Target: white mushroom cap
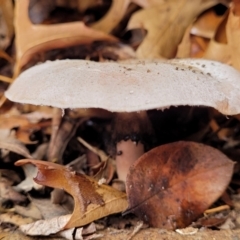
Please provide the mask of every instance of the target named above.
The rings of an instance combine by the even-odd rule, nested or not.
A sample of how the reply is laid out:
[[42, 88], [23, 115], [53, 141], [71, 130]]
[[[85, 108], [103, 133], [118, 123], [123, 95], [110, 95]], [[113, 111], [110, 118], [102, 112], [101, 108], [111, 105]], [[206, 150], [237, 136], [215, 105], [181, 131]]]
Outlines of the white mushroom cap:
[[230, 115], [240, 113], [240, 72], [229, 66], [218, 62], [198, 59], [181, 59], [177, 60], [173, 60], [149, 62], [137, 61], [133, 63], [127, 63], [105, 62], [102, 63], [82, 60], [65, 60], [49, 61], [31, 68], [22, 73], [15, 81], [5, 93], [6, 97], [15, 102], [39, 105], [47, 105], [62, 108], [102, 108], [110, 111], [119, 112], [128, 112], [153, 109], [165, 108], [171, 106], [187, 105], [196, 106], [209, 106], [217, 109], [224, 114]]

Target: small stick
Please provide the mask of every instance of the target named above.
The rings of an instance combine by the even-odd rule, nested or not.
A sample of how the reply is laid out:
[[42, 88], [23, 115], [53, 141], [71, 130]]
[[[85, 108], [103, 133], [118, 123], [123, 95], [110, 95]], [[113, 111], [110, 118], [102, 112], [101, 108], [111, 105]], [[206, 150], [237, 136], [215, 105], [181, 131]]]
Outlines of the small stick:
[[131, 240], [141, 229], [143, 225], [143, 224], [142, 220], [141, 222], [137, 222], [139, 223], [134, 227], [134, 229], [130, 235], [127, 239], [127, 240]]
[[223, 205], [218, 207], [210, 209], [209, 209], [204, 212], [204, 216], [208, 216], [206, 215], [210, 214], [226, 210], [230, 209], [231, 208], [227, 205]]
[[80, 143], [82, 144], [88, 149], [100, 157], [101, 161], [103, 162], [107, 160], [108, 160], [109, 157], [105, 154], [105, 152], [95, 147], [94, 147], [88, 143], [83, 139], [80, 137], [77, 138]]
[[13, 79], [12, 78], [1, 75], [0, 76], [0, 80], [7, 83], [12, 83], [13, 81]]

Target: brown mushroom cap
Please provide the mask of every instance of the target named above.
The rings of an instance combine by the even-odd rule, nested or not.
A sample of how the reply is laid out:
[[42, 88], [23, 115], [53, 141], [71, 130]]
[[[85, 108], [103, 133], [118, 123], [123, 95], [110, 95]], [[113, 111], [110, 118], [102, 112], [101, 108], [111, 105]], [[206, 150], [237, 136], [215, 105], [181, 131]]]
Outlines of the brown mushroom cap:
[[224, 114], [230, 115], [240, 113], [240, 72], [229, 66], [218, 62], [198, 59], [180, 59], [174, 60], [145, 62], [138, 60], [134, 63], [96, 62], [81, 60], [65, 60], [49, 61], [31, 68], [22, 73], [15, 81], [5, 93], [6, 97], [15, 102], [39, 105], [47, 105], [62, 108], [102, 108], [110, 111], [119, 112], [128, 112], [153, 109], [165, 108], [171, 106], [185, 105], [200, 106], [208, 106], [213, 107]]

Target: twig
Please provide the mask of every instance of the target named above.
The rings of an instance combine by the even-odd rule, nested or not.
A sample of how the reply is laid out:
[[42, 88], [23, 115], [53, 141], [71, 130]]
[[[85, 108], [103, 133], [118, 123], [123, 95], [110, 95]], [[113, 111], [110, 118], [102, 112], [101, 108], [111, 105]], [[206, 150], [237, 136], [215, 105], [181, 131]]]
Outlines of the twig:
[[128, 240], [130, 240], [139, 232], [143, 225], [143, 224], [142, 220], [141, 222], [137, 222], [139, 223], [134, 227], [134, 229], [130, 235], [127, 239]]

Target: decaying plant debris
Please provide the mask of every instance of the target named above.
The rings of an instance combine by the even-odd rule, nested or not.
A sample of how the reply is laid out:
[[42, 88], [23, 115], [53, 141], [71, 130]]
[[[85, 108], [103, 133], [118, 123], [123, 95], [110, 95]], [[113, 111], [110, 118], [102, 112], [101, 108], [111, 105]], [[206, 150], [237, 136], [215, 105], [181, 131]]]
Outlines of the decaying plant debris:
[[135, 0], [113, 1], [76, 0], [66, 1], [23, 0], [19, 1], [4, 0], [0, 4], [0, 98], [0, 237], [4, 239], [20, 238], [25, 239], [45, 238], [58, 239], [211, 239], [237, 239], [240, 235], [240, 169], [239, 165], [240, 129], [240, 92], [239, 40], [240, 4], [238, 0], [180, 1]]

